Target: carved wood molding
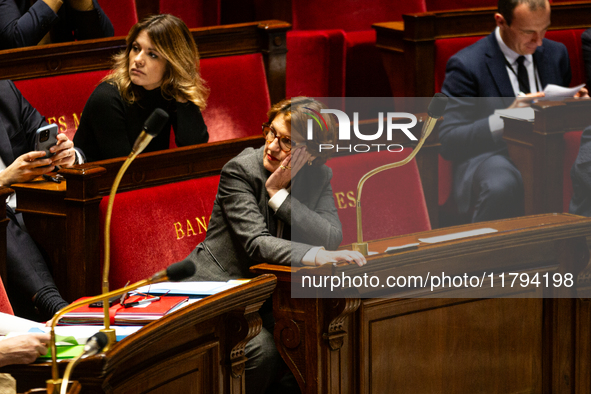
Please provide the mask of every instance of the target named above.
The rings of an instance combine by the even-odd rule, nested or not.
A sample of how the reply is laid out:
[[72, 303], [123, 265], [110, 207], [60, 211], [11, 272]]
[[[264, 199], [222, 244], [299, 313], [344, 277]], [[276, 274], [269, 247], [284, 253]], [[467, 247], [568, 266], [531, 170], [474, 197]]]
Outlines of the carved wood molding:
[[[231, 369], [231, 374], [233, 379], [238, 379], [242, 377], [247, 359], [245, 355], [245, 348], [247, 343], [253, 338], [260, 333], [262, 326], [262, 320], [257, 311], [249, 313], [239, 313], [237, 312], [230, 314], [224, 322], [227, 330], [229, 357], [228, 361]], [[258, 310], [261, 304], [255, 309]]]
[[357, 310], [361, 303], [361, 299], [357, 298], [343, 298], [339, 299], [329, 299], [325, 300], [325, 308], [328, 313], [327, 320], [328, 324], [323, 337], [328, 343], [331, 350], [338, 350], [343, 346], [344, 339], [347, 334], [343, 327], [344, 320]]
[[296, 322], [290, 319], [282, 319], [277, 322], [275, 330], [278, 334], [280, 341], [281, 345], [289, 349], [294, 349], [298, 347], [302, 342], [301, 332], [299, 327]]
[[276, 321], [274, 329], [274, 339], [276, 343], [278, 351], [294, 375], [295, 378], [301, 388], [305, 387], [306, 383], [306, 363], [305, 356], [306, 344], [304, 332], [305, 328], [305, 321], [298, 322], [304, 327], [301, 329], [297, 322], [289, 318], [282, 318]]

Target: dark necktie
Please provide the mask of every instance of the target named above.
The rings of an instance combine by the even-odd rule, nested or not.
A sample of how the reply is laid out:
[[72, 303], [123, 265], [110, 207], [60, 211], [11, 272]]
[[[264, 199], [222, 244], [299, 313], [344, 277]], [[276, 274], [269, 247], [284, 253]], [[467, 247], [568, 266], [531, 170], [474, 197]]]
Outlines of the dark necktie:
[[524, 56], [519, 56], [517, 60], [518, 66], [517, 78], [519, 83], [519, 90], [523, 93], [527, 94], [531, 92], [530, 88], [528, 72], [524, 64], [525, 58]]

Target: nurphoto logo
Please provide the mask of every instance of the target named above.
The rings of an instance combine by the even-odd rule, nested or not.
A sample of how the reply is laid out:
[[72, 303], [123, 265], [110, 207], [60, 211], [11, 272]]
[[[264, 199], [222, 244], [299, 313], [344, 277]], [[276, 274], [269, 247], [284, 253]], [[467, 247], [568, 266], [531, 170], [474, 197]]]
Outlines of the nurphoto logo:
[[[385, 128], [387, 141], [392, 141], [393, 131], [402, 131], [410, 141], [417, 141], [417, 138], [408, 130], [417, 125], [417, 120], [416, 116], [410, 113], [400, 112], [387, 112], [384, 121], [384, 112], [379, 112], [377, 124], [378, 130], [373, 134], [364, 134], [359, 131], [359, 112], [353, 112], [353, 122], [351, 122], [349, 117], [344, 111], [333, 109], [321, 109], [320, 113], [310, 108], [305, 107], [309, 112], [310, 118], [307, 122], [307, 140], [313, 140], [313, 125], [315, 121], [321, 129], [328, 129], [327, 123], [322, 114], [332, 114], [336, 116], [339, 125], [338, 138], [339, 143], [335, 144], [319, 144], [319, 152], [331, 150], [339, 151], [358, 152], [368, 152], [376, 147], [378, 152], [382, 147], [391, 152], [399, 152], [403, 150], [403, 146], [399, 144], [384, 144], [380, 143], [366, 144], [341, 144], [340, 142], [351, 141], [351, 123], [353, 126], [353, 133], [358, 140], [367, 141], [375, 141], [381, 138]], [[398, 123], [406, 119], [411, 121], [406, 123]]]

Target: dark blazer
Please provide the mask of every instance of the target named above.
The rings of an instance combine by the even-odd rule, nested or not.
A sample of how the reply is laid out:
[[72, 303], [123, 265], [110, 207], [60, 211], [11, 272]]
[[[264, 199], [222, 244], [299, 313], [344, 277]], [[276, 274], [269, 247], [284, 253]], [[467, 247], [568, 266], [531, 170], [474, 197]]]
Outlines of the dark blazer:
[[[254, 264], [267, 263], [286, 265], [299, 265], [303, 257], [313, 246], [323, 246], [327, 249], [337, 249], [342, 239], [342, 231], [330, 184], [332, 172], [327, 166], [303, 166], [292, 182], [291, 193], [275, 213], [268, 205], [269, 198], [264, 184], [271, 173], [263, 167], [264, 146], [258, 149], [248, 148], [225, 165], [222, 170], [218, 191], [205, 240], [186, 258], [196, 265], [196, 275], [190, 280], [226, 280], [234, 278], [245, 278], [254, 276], [248, 269]], [[278, 219], [284, 223], [283, 238], [277, 237]]]
[[[508, 156], [506, 145], [502, 139], [494, 141], [487, 118], [497, 109], [509, 107], [515, 96], [506, 68], [504, 56], [493, 32], [488, 36], [465, 48], [449, 59], [446, 69], [446, 77], [441, 91], [454, 99], [449, 101], [439, 132], [439, 137], [441, 144], [441, 155], [446, 159], [454, 162], [454, 192], [460, 213], [468, 210], [474, 172], [483, 161], [494, 154], [502, 154]], [[571, 72], [567, 48], [562, 44], [544, 38], [542, 46], [538, 47], [533, 57], [543, 89], [548, 84], [556, 84], [562, 86], [569, 86], [571, 79]]]
[[569, 211], [570, 213], [584, 216], [591, 217], [591, 125], [582, 132], [580, 147], [578, 154], [574, 164], [571, 170], [571, 176], [573, 188], [573, 195], [570, 202]]
[[16, 158], [34, 149], [35, 132], [38, 128], [47, 124], [44, 119], [35, 108], [34, 109], [10, 80], [0, 80], [0, 155], [6, 166], [12, 164]]
[[38, 0], [30, 7], [30, 0], [0, 0], [0, 49], [6, 49], [37, 45], [41, 40], [52, 28], [52, 42], [64, 42], [76, 40], [109, 37], [114, 35], [114, 29], [109, 19], [101, 8], [97, 0], [93, 0], [95, 9], [91, 11], [77, 11], [70, 7], [66, 0], [56, 14], [44, 1]]

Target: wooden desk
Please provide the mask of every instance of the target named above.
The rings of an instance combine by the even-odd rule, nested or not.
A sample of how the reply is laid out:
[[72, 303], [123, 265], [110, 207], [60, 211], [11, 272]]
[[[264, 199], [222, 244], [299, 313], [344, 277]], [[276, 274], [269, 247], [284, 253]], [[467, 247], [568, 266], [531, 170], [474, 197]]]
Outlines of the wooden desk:
[[[275, 273], [279, 281], [273, 297], [274, 311], [277, 322], [274, 335], [280, 352], [294, 373], [304, 393], [376, 393], [405, 392], [430, 393], [467, 393], [482, 392], [499, 393], [552, 392], [589, 393], [591, 388], [591, 282], [587, 281], [569, 294], [533, 288], [516, 288], [514, 294], [530, 298], [373, 298], [372, 291], [351, 291], [346, 298], [291, 298], [292, 272], [289, 268], [264, 264], [253, 267], [256, 273]], [[589, 255], [585, 237], [591, 235], [591, 219], [564, 214], [533, 216], [486, 223], [486, 227], [498, 229], [497, 233], [436, 244], [421, 244], [418, 249], [396, 254], [380, 254], [370, 257], [365, 268], [330, 266], [314, 268], [294, 268], [293, 272], [316, 275], [367, 274], [408, 275], [429, 267], [433, 273], [459, 274], [474, 266], [489, 272], [531, 272], [541, 269], [550, 273], [580, 272], [588, 265]], [[382, 252], [389, 246], [408, 244], [421, 238], [485, 227], [482, 223], [429, 231], [370, 243], [370, 250]], [[574, 298], [537, 298], [544, 294]], [[421, 295], [430, 295], [428, 289]], [[403, 292], [396, 296], [409, 296]]]
[[535, 112], [535, 122], [511, 119], [504, 119], [505, 125], [503, 137], [507, 144], [511, 158], [521, 173], [524, 182], [525, 204], [525, 214], [533, 214], [555, 212], [563, 212], [563, 193], [564, 145], [563, 136], [565, 132], [582, 130], [591, 124], [591, 99], [569, 99], [562, 101], [544, 101], [533, 105]]
[[[75, 369], [73, 379], [81, 383], [83, 393], [244, 393], [244, 349], [249, 340], [259, 333], [262, 325], [258, 310], [275, 289], [276, 279], [271, 274], [255, 278], [248, 283], [206, 298], [152, 323], [113, 346], [108, 352], [82, 360]], [[17, 390], [21, 392], [37, 387], [45, 387], [45, 380], [51, 377], [51, 363], [20, 366], [9, 366], [2, 368], [0, 372], [10, 373], [17, 381]], [[60, 376], [63, 376], [67, 361], [59, 361]]]

